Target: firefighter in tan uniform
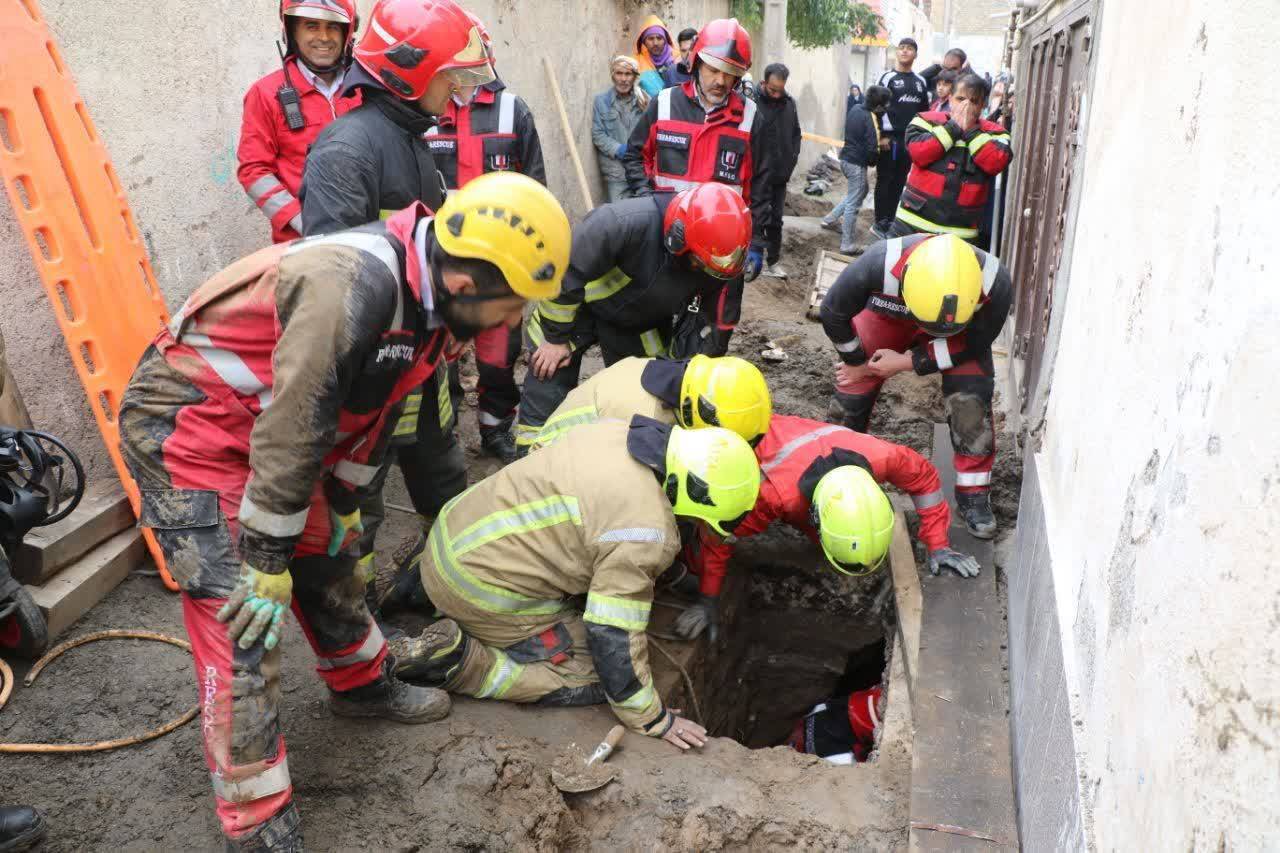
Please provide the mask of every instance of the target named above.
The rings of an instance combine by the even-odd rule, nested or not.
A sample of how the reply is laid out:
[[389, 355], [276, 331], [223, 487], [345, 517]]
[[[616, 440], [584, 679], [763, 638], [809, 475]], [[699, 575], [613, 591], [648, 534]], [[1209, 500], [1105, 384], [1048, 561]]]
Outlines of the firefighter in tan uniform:
[[[663, 738], [682, 749], [705, 743], [705, 729], [669, 710], [655, 691], [648, 663], [646, 633], [656, 578], [669, 566], [679, 547], [677, 518], [698, 521], [726, 536], [755, 504], [761, 475], [753, 451], [742, 438], [723, 428], [686, 430], [639, 416], [629, 422], [604, 421], [575, 428], [572, 441], [558, 442], [503, 469], [451, 501], [436, 519], [421, 566], [422, 582], [435, 607], [449, 617], [429, 627], [419, 638], [396, 641], [397, 673], [405, 678], [470, 696], [549, 705], [583, 705], [608, 701], [620, 720], [635, 732]], [[585, 609], [580, 612], [569, 598], [586, 594]]]

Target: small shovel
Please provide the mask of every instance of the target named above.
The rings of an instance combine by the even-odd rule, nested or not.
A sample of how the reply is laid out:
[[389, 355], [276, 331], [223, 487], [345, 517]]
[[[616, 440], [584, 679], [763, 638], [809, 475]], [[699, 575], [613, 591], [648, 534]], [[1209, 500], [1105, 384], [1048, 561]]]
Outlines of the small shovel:
[[559, 790], [569, 793], [577, 793], [591, 791], [606, 785], [616, 777], [616, 773], [611, 769], [605, 767], [605, 762], [623, 737], [626, 731], [623, 725], [615, 725], [585, 763], [581, 762], [580, 751], [575, 749], [557, 758], [551, 770], [552, 780]]

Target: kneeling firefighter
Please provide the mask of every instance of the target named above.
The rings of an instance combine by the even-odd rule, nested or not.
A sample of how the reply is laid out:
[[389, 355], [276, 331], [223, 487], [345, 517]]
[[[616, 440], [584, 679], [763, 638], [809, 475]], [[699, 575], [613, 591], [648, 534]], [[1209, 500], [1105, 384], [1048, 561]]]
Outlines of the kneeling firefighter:
[[[878, 571], [886, 555], [893, 536], [894, 514], [888, 499], [878, 483], [886, 482], [910, 495], [920, 516], [919, 538], [929, 547], [931, 571], [935, 574], [948, 567], [964, 577], [977, 576], [979, 567], [975, 559], [949, 548], [948, 531], [951, 516], [935, 467], [914, 450], [836, 425], [792, 416], [775, 415], [763, 440], [755, 447], [763, 478], [758, 502], [735, 532], [736, 539], [755, 535], [779, 520], [799, 530], [820, 545], [831, 566], [842, 574], [858, 576]], [[690, 569], [700, 577], [700, 599], [676, 620], [676, 632], [689, 639], [710, 627], [714, 639], [718, 621], [718, 602], [733, 546], [703, 535], [684, 552]]]
[[123, 454], [142, 493], [141, 524], [152, 528], [182, 593], [183, 613], [203, 697], [203, 737], [220, 821], [233, 849], [301, 849], [301, 837], [279, 717], [280, 640], [287, 610], [292, 608], [315, 655], [334, 714], [417, 723], [440, 719], [450, 710], [447, 693], [400, 682], [391, 672], [385, 641], [366, 606], [352, 543], [362, 528], [359, 508], [376, 476], [407, 393], [430, 378], [451, 335], [466, 340], [482, 329], [519, 323], [526, 299], [554, 295], [568, 260], [569, 223], [547, 188], [526, 176], [504, 173], [480, 177], [448, 199], [435, 218], [419, 203], [367, 226], [264, 249], [231, 265], [195, 290], [143, 355], [124, 395], [119, 419]]
[[[646, 632], [656, 579], [668, 566], [679, 548], [677, 518], [700, 522], [716, 535], [727, 536], [749, 511], [759, 492], [759, 469], [750, 447], [738, 435], [721, 428], [686, 430], [637, 415], [630, 422], [604, 421], [575, 428], [572, 441], [561, 441], [524, 458], [475, 485], [445, 507], [433, 527], [421, 566], [422, 583], [436, 608], [449, 617], [429, 627], [420, 637], [394, 641], [399, 675], [473, 697], [556, 705], [585, 705], [607, 701], [621, 721], [635, 732], [662, 738], [682, 749], [705, 743], [705, 729], [668, 709], [655, 689], [648, 665]], [[578, 610], [569, 597], [585, 595], [585, 610]]]

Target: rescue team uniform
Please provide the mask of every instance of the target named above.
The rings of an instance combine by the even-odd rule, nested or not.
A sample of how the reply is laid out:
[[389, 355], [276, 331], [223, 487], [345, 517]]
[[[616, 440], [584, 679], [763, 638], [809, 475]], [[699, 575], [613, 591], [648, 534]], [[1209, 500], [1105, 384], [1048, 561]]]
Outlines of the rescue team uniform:
[[[630, 192], [636, 197], [662, 193], [674, 193], [705, 183], [716, 182], [730, 186], [742, 195], [752, 214], [752, 249], [764, 250], [765, 229], [770, 219], [770, 206], [767, 140], [760, 131], [763, 120], [755, 102], [732, 90], [723, 106], [707, 110], [698, 96], [693, 81], [662, 90], [651, 102], [633, 130], [623, 164]], [[740, 275], [726, 291], [727, 303], [735, 324], [741, 309], [744, 282]], [[733, 326], [714, 330], [715, 349], [705, 354], [720, 355], [726, 353]]]
[[[593, 704], [607, 700], [621, 721], [634, 731], [661, 737], [672, 720], [654, 686], [648, 662], [646, 633], [656, 578], [668, 567], [679, 546], [675, 514], [660, 482], [671, 427], [638, 418], [634, 423], [609, 421], [580, 426], [570, 441], [558, 443], [503, 468], [450, 502], [435, 521], [421, 565], [422, 584], [435, 607], [460, 625], [464, 640], [437, 664], [446, 690], [476, 697], [556, 705]], [[570, 599], [585, 594], [584, 610]]]
[[[325, 128], [308, 156], [301, 194], [305, 235], [323, 234], [372, 222], [419, 200], [434, 212], [444, 201], [444, 185], [425, 135], [436, 120], [396, 97], [357, 64], [347, 71], [346, 94], [361, 93], [365, 103]], [[463, 490], [467, 483], [465, 457], [454, 431], [456, 416], [444, 370], [407, 396], [402, 420], [395, 426], [391, 439], [414, 509], [426, 518], [433, 518], [443, 504]], [[380, 491], [392, 461], [387, 457], [360, 509], [364, 528], [356, 552], [371, 560], [377, 531], [385, 515]]]
[[533, 442], [534, 450], [554, 443], [576, 426], [601, 420], [629, 420], [637, 414], [670, 425], [676, 424], [675, 408], [679, 405], [681, 385], [689, 360], [648, 359], [628, 357], [597, 373], [570, 392], [547, 420]]
[[906, 128], [905, 139], [912, 166], [897, 209], [894, 235], [899, 237], [912, 232], [950, 233], [969, 241], [977, 238], [982, 217], [994, 178], [1008, 167], [1012, 159], [1009, 134], [997, 123], [981, 120], [965, 134], [946, 112], [924, 112], [915, 116]]
[[331, 515], [355, 511], [379, 468], [405, 395], [435, 372], [448, 334], [431, 308], [430, 270], [421, 265], [412, 234], [428, 212], [418, 204], [382, 222], [320, 238], [269, 247], [237, 262], [199, 286], [143, 355], [124, 395], [119, 417], [122, 451], [142, 494], [140, 524], [153, 530], [182, 593], [183, 617], [192, 646], [201, 699], [202, 734], [220, 821], [228, 837], [240, 836], [289, 805], [292, 789], [279, 717], [280, 648], [238, 648], [216, 615], [233, 591], [243, 562], [269, 574], [289, 570], [294, 578], [292, 608], [317, 658], [317, 671], [331, 690], [349, 691], [380, 679], [387, 647], [366, 606], [352, 553], [330, 557]]
[[880, 722], [877, 707], [883, 688], [876, 686], [817, 705], [798, 722], [788, 742], [790, 746], [798, 752], [820, 756], [832, 764], [844, 765], [865, 762], [874, 748], [875, 731]]
[[[524, 101], [506, 90], [502, 82], [496, 81], [477, 89], [471, 101], [463, 105], [453, 99], [437, 125], [426, 130], [427, 143], [449, 191], [457, 190], [479, 175], [495, 171], [517, 171], [546, 185], [546, 174], [540, 142], [533, 115]], [[482, 428], [509, 425], [515, 413], [520, 393], [514, 377], [514, 366], [521, 347], [521, 328], [498, 327], [481, 331], [474, 339], [478, 374], [478, 419]]]
[[[948, 533], [951, 515], [936, 468], [915, 450], [837, 425], [797, 417], [774, 414], [767, 433], [755, 449], [763, 477], [756, 505], [733, 533], [737, 539], [761, 533], [775, 521], [781, 521], [807, 535], [815, 544], [819, 544], [818, 532], [811, 522], [810, 509], [814, 488], [825, 473], [844, 465], [856, 465], [870, 472], [878, 483], [887, 483], [910, 495], [920, 517], [919, 539], [932, 551], [949, 546]], [[733, 551], [733, 546], [705, 534], [686, 552], [688, 568], [700, 577], [700, 593], [709, 596], [719, 596]]]
[[307, 152], [325, 126], [361, 104], [360, 94], [345, 98], [339, 97], [344, 76], [339, 72], [332, 85], [327, 85], [296, 58], [286, 59], [290, 81], [296, 89], [305, 126], [295, 132], [288, 125], [276, 92], [285, 84], [285, 71], [278, 70], [258, 80], [245, 94], [240, 139], [237, 151], [238, 163], [237, 178], [250, 198], [270, 221], [273, 242], [283, 242], [302, 236], [301, 204], [298, 199]]
[[[901, 282], [912, 251], [931, 235], [918, 234], [875, 243], [839, 276], [824, 299], [820, 311], [823, 327], [844, 364], [863, 365], [879, 348], [911, 353], [914, 370], [920, 376], [942, 373], [942, 388], [953, 444], [958, 493], [988, 492], [995, 453], [991, 404], [995, 385], [991, 346], [1004, 324], [1014, 297], [1010, 273], [995, 255], [972, 248], [982, 272], [982, 293], [970, 324], [960, 333], [945, 338], [932, 338], [917, 325], [901, 298]], [[849, 385], [837, 379], [835, 398], [844, 413], [843, 425], [865, 433], [883, 380], [871, 376]]]
[[[672, 319], [696, 310], [703, 329], [731, 332], [738, 320], [742, 280], [725, 281], [693, 269], [665, 248], [663, 216], [675, 196], [664, 194], [620, 201], [594, 209], [574, 230], [570, 262], [559, 297], [539, 302], [525, 327], [532, 348], [547, 342], [571, 346], [571, 360], [546, 381], [529, 372], [525, 378], [516, 431], [516, 445], [526, 448], [533, 443], [546, 421], [578, 383], [583, 355], [590, 344], [598, 342], [606, 367], [628, 356], [650, 358], [669, 354], [676, 326]], [[704, 354], [719, 355], [714, 333], [699, 339]], [[697, 354], [677, 351], [680, 356]]]

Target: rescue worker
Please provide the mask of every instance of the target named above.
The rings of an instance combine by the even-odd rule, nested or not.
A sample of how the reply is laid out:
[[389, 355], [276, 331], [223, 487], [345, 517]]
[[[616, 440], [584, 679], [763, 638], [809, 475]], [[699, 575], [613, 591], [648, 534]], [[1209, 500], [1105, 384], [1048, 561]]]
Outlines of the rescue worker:
[[850, 428], [865, 433], [882, 383], [899, 372], [912, 369], [920, 376], [942, 373], [942, 389], [955, 457], [957, 507], [970, 532], [981, 538], [993, 538], [997, 525], [990, 506], [991, 473], [996, 455], [991, 404], [995, 385], [991, 346], [1008, 316], [1013, 297], [1011, 275], [997, 257], [969, 245], [954, 235], [915, 235], [877, 242], [836, 278], [820, 308], [821, 321], [841, 360], [837, 368], [833, 412]]
[[875, 746], [875, 732], [880, 722], [878, 707], [882, 693], [881, 686], [874, 686], [817, 705], [797, 723], [788, 744], [798, 752], [816, 755], [833, 764], [845, 765], [866, 762]]
[[[876, 571], [887, 553], [893, 530], [893, 511], [879, 483], [887, 483], [910, 495], [920, 517], [919, 538], [929, 550], [929, 566], [934, 575], [946, 567], [967, 578], [979, 573], [977, 561], [950, 548], [948, 534], [951, 516], [936, 469], [915, 450], [836, 425], [792, 416], [774, 415], [764, 439], [755, 446], [763, 477], [760, 496], [754, 509], [734, 532], [739, 539], [760, 533], [779, 520], [801, 531], [821, 547], [830, 564], [842, 574], [859, 575]], [[718, 601], [733, 551], [728, 544], [703, 536], [684, 551], [689, 569], [699, 576], [700, 596], [677, 620], [676, 632], [691, 640], [710, 627], [713, 640], [718, 623]]]
[[339, 98], [350, 59], [352, 42], [358, 21], [354, 0], [282, 0], [280, 14], [286, 48], [280, 69], [258, 80], [245, 95], [240, 139], [237, 151], [239, 166], [236, 176], [248, 195], [270, 221], [273, 243], [296, 239], [302, 232], [301, 204], [296, 197], [300, 189], [307, 152], [325, 125], [359, 105], [361, 97]]
[[[604, 421], [576, 428], [571, 441], [558, 442], [499, 471], [449, 503], [435, 522], [421, 566], [422, 583], [433, 605], [448, 618], [429, 627], [419, 638], [397, 640], [397, 671], [402, 677], [473, 697], [556, 706], [609, 703], [618, 718], [634, 732], [665, 739], [682, 750], [705, 743], [706, 729], [668, 709], [655, 689], [648, 662], [646, 634], [655, 583], [679, 549], [678, 518], [702, 523], [721, 536], [730, 534], [756, 501], [760, 471], [750, 448], [738, 435], [721, 428], [686, 430], [637, 415], [630, 422]], [[586, 595], [583, 611], [574, 605], [570, 597]]]
[[967, 74], [956, 81], [946, 110], [923, 112], [912, 118], [905, 132], [905, 142], [912, 164], [897, 210], [892, 236], [901, 236], [916, 232], [953, 234], [971, 242], [977, 239], [987, 201], [995, 178], [1008, 167], [1012, 159], [1010, 136], [1000, 124], [980, 118], [989, 93], [989, 84], [976, 74]]
[[773, 408], [767, 384], [758, 367], [740, 358], [698, 355], [690, 359], [675, 360], [628, 357], [599, 372], [570, 392], [544, 425], [533, 444], [535, 449], [551, 444], [579, 425], [605, 419], [628, 420], [637, 414], [688, 429], [716, 426], [732, 430], [754, 447], [767, 431]]
[[[452, 192], [479, 175], [495, 171], [517, 171], [546, 184], [546, 175], [540, 141], [533, 115], [524, 100], [507, 90], [500, 78], [492, 82], [454, 94], [435, 125], [427, 130], [427, 142], [448, 191]], [[515, 361], [521, 349], [521, 326], [484, 330], [475, 337], [475, 352], [478, 375], [478, 422], [482, 450], [508, 464], [517, 455], [511, 431], [520, 394], [514, 375]], [[490, 40], [480, 21], [472, 16], [486, 45], [491, 63], [496, 62]]]
[[[594, 209], [574, 231], [570, 266], [561, 295], [539, 303], [525, 327], [533, 349], [519, 407], [516, 441], [519, 452], [526, 452], [545, 422], [578, 383], [583, 355], [590, 345], [598, 341], [606, 367], [625, 357], [687, 356], [699, 351], [718, 355], [714, 331], [731, 330], [738, 317], [729, 315], [729, 289], [741, 272], [750, 235], [750, 216], [740, 196], [721, 184], [703, 184], [676, 194], [629, 199]], [[671, 319], [679, 315], [680, 328]]]
[[[690, 61], [692, 80], [657, 93], [633, 131], [623, 162], [630, 190], [636, 196], [680, 191], [704, 182], [722, 183], [740, 192], [752, 211], [754, 232], [744, 278], [750, 282], [760, 274], [766, 240], [764, 230], [770, 219], [770, 197], [766, 189], [770, 183], [768, 141], [760, 131], [762, 119], [755, 102], [738, 93], [739, 84], [750, 68], [752, 53], [750, 36], [736, 19], [717, 19], [702, 27], [694, 44]], [[731, 301], [736, 313], [741, 304], [741, 282], [736, 282]]]
[[[304, 233], [308, 236], [359, 226], [420, 200], [431, 210], [438, 210], [444, 199], [444, 179], [438, 169], [426, 134], [447, 110], [454, 95], [496, 80], [482, 33], [474, 18], [452, 0], [379, 0], [370, 14], [371, 23], [354, 50], [355, 62], [346, 75], [345, 91], [362, 93], [364, 104], [328, 126], [318, 138], [307, 159], [302, 194]], [[455, 434], [455, 412], [445, 371], [441, 370], [407, 398], [402, 419], [393, 432], [394, 456], [402, 471], [414, 509], [422, 516], [423, 530], [417, 546], [425, 544], [425, 528], [443, 505], [467, 485], [466, 458]], [[377, 531], [384, 517], [381, 488], [392, 462], [387, 458], [363, 505], [364, 530], [358, 547], [371, 605], [374, 601], [374, 550]]]
[[181, 591], [182, 607], [199, 681], [205, 750], [220, 821], [233, 849], [303, 849], [279, 717], [280, 640], [287, 610], [292, 607], [317, 658], [317, 670], [329, 689], [328, 705], [334, 714], [418, 723], [439, 719], [450, 711], [446, 693], [405, 684], [391, 675], [385, 640], [364, 602], [352, 544], [361, 527], [360, 502], [378, 471], [405, 395], [430, 376], [450, 335], [466, 339], [480, 329], [518, 322], [526, 299], [555, 294], [568, 258], [569, 221], [550, 192], [521, 175], [491, 175], [473, 182], [442, 206], [437, 220], [419, 203], [362, 228], [266, 248], [231, 265], [195, 290], [142, 356], [123, 398], [119, 419], [123, 454], [143, 496], [139, 523], [152, 529]]

